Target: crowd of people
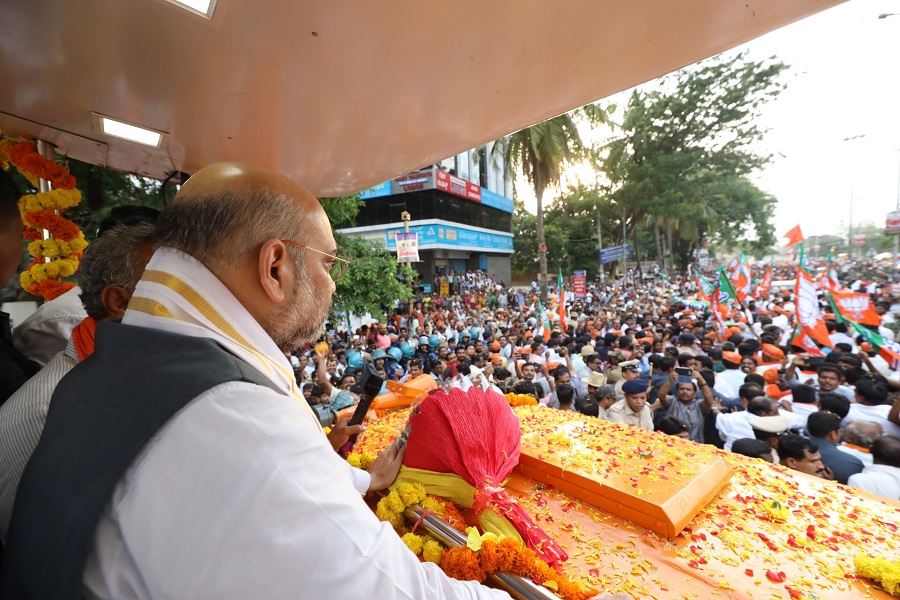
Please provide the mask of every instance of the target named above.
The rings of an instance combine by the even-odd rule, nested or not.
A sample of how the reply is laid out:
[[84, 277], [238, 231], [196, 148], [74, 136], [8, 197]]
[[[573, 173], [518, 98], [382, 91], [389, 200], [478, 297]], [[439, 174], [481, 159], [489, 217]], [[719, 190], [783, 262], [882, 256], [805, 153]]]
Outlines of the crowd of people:
[[[411, 384], [425, 377], [446, 388], [472, 386], [530, 396], [548, 410], [565, 410], [714, 445], [895, 499], [900, 497], [900, 376], [890, 363], [837, 322], [828, 323], [833, 347], [822, 357], [790, 345], [792, 300], [787, 289], [746, 304], [725, 331], [691, 298], [696, 283], [688, 276], [588, 284], [583, 298], [551, 298], [545, 313], [533, 289], [513, 289], [484, 272], [450, 273], [447, 294], [433, 293], [351, 331], [326, 325], [335, 283], [345, 272], [324, 210], [306, 189], [284, 177], [245, 164], [209, 165], [192, 176], [162, 213], [140, 209], [112, 214], [84, 255], [76, 286], [0, 337], [0, 592], [4, 598], [77, 598], [120, 599], [168, 597], [509, 598], [505, 592], [448, 577], [435, 564], [419, 562], [387, 523], [378, 522], [362, 495], [388, 487], [397, 477], [406, 450], [401, 437], [364, 470], [353, 467], [336, 452], [364, 427], [337, 420], [326, 435], [321, 422], [358, 401], [361, 372], [370, 365], [383, 380]], [[22, 252], [21, 223], [14, 184], [0, 171], [0, 279], [14, 274]], [[885, 280], [856, 281], [851, 266], [846, 283], [871, 293], [883, 323], [878, 332], [892, 340], [897, 323]]]
[[[452, 274], [459, 287], [448, 294], [419, 295], [411, 315], [403, 308], [352, 331], [334, 331], [315, 349], [299, 349], [292, 356], [296, 375], [310, 403], [339, 410], [355, 403], [354, 385], [365, 363], [371, 363], [383, 379], [405, 382], [426, 373], [446, 388], [476, 384], [503, 392], [531, 395], [549, 409], [576, 411], [597, 418], [663, 432], [765, 460], [894, 499], [900, 499], [900, 371], [829, 313], [826, 324], [832, 346], [812, 351], [792, 344], [794, 303], [792, 287], [777, 288], [735, 310], [725, 331], [706, 309], [693, 301], [699, 288], [693, 277], [659, 277], [607, 284], [588, 283], [583, 299], [566, 292], [565, 323], [558, 316], [559, 289], [552, 287], [543, 325], [536, 286], [512, 289], [482, 271]], [[836, 265], [847, 288], [869, 292], [882, 322], [876, 331], [888, 341], [893, 340], [898, 324], [893, 312], [900, 309], [891, 293], [890, 271], [871, 263], [845, 262]], [[792, 278], [796, 264], [776, 267], [775, 277]]]

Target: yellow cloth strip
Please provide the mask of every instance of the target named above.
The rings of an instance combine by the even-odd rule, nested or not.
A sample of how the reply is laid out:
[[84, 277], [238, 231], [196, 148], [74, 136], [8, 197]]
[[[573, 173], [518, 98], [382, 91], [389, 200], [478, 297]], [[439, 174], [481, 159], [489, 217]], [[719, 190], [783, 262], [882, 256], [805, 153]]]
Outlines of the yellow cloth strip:
[[[142, 280], [162, 285], [174, 291], [187, 301], [223, 333], [242, 346], [245, 350], [253, 355], [267, 370], [272, 371], [272, 366], [281, 373], [291, 385], [293, 393], [295, 379], [292, 373], [288, 372], [276, 363], [268, 360], [225, 319], [216, 310], [202, 295], [186, 282], [174, 275], [162, 271], [152, 270], [146, 270], [142, 276]], [[302, 396], [298, 389], [294, 395]]]
[[172, 274], [154, 270], [146, 270], [142, 276], [142, 280], [159, 284], [171, 289], [180, 295], [224, 333], [240, 344], [248, 348], [252, 348], [251, 344], [225, 319], [209, 304], [205, 298], [187, 283]]
[[[403, 482], [412, 482], [421, 483], [425, 488], [427, 493], [441, 497], [463, 507], [471, 508], [474, 500], [475, 488], [470, 485], [458, 475], [449, 473], [441, 473], [402, 466], [397, 478], [390, 488], [395, 489]], [[478, 518], [484, 531], [493, 533], [499, 536], [510, 537], [524, 543], [523, 538], [508, 519], [489, 509], [481, 513]]]
[[128, 310], [133, 310], [155, 316], [178, 320], [164, 305], [157, 301], [143, 297], [136, 296], [132, 296], [128, 305]]

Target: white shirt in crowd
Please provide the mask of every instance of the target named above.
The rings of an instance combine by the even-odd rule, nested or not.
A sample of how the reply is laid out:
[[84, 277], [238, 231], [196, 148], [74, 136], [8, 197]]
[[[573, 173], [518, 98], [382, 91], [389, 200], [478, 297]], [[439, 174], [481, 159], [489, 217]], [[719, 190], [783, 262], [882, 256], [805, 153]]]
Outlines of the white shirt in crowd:
[[45, 303], [13, 330], [13, 341], [17, 350], [27, 357], [43, 367], [60, 352], [64, 350], [75, 326], [85, 319], [87, 315], [79, 297], [81, 289], [77, 286], [53, 300]]
[[864, 452], [854, 448], [842, 444], [837, 446], [838, 450], [839, 450], [856, 457], [867, 467], [872, 466], [873, 462], [873, 458], [871, 452]]
[[64, 351], [60, 352], [42, 369], [14, 393], [0, 408], [0, 541], [5, 541], [7, 535], [18, 485], [25, 467], [38, 444], [46, 419], [52, 395], [59, 381], [79, 363], [74, 342], [70, 339]]
[[888, 466], [889, 465], [873, 465], [865, 467], [862, 472], [853, 475], [848, 478], [848, 484], [852, 486], [882, 497], [894, 500], [900, 500], [900, 468]]

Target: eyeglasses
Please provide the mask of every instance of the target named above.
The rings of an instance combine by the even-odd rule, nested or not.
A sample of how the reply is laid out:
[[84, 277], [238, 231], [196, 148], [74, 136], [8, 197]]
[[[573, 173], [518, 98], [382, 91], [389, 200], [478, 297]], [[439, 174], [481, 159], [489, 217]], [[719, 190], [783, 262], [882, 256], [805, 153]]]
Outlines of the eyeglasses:
[[281, 239], [282, 242], [290, 244], [316, 252], [332, 259], [332, 265], [329, 270], [329, 274], [333, 281], [336, 283], [344, 277], [349, 267], [350, 261], [347, 259], [336, 256], [316, 249], [295, 241], [287, 239]]

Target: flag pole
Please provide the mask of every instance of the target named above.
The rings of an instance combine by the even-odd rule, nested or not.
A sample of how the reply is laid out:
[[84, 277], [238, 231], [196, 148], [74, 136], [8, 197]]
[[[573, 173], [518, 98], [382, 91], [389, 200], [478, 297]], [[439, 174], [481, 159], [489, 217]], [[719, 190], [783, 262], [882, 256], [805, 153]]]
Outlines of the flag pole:
[[[741, 312], [748, 310], [738, 298], [737, 292], [726, 273], [724, 278], [721, 275], [725, 273], [719, 273], [720, 280], [723, 278], [728, 289], [733, 301], [736, 302]], [[760, 337], [748, 322], [748, 328], [757, 340], [760, 341]], [[723, 271], [720, 266], [720, 271]]]

